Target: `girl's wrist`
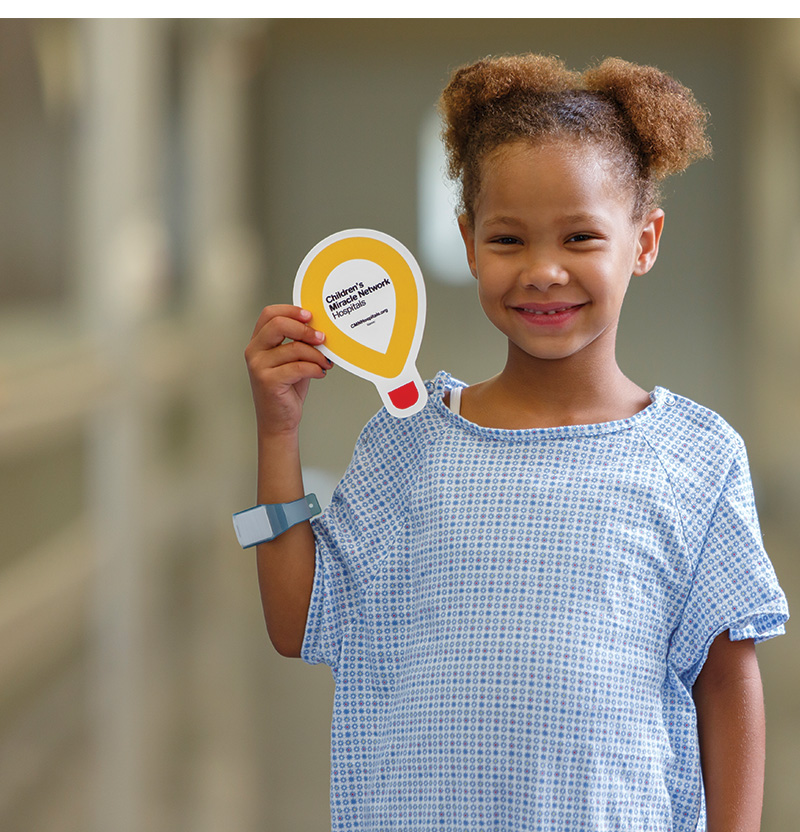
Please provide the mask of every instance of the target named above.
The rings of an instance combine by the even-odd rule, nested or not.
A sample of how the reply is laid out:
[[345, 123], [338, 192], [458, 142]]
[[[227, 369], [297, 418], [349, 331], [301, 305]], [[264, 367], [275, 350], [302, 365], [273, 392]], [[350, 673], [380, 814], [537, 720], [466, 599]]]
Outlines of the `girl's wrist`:
[[275, 433], [259, 433], [258, 446], [258, 503], [282, 503], [301, 498], [304, 494], [300, 459], [298, 430]]
[[299, 425], [291, 428], [283, 429], [275, 429], [274, 424], [266, 423], [257, 423], [257, 439], [259, 447], [299, 449]]

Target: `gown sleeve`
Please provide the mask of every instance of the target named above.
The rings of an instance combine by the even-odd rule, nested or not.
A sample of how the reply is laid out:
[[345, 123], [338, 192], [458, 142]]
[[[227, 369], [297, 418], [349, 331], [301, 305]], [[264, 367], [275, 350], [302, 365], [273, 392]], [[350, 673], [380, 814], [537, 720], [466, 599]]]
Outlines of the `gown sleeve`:
[[372, 579], [385, 559], [403, 545], [408, 529], [405, 483], [409, 466], [401, 427], [382, 410], [363, 430], [356, 445], [353, 457], [326, 510], [312, 522], [316, 543], [315, 575], [301, 656], [309, 664], [325, 663], [336, 671], [344, 638], [364, 613], [365, 598]]
[[764, 549], [757, 517], [748, 463], [744, 445], [739, 445], [715, 507], [703, 541], [683, 615], [673, 635], [670, 650], [670, 660], [680, 679], [688, 688], [693, 685], [704, 663], [711, 644], [718, 635], [728, 629], [730, 640], [754, 639], [756, 643], [784, 633], [784, 622], [789, 618], [786, 598], [780, 587], [773, 567]]

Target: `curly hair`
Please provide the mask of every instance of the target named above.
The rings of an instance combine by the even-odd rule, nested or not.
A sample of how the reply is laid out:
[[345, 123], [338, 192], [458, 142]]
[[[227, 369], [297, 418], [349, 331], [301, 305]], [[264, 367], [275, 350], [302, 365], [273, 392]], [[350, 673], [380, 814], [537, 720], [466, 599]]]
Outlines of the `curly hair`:
[[633, 197], [633, 219], [638, 220], [659, 203], [659, 183], [668, 175], [682, 171], [694, 160], [711, 155], [711, 145], [706, 133], [707, 114], [688, 89], [655, 67], [637, 65], [612, 57], [582, 73], [570, 71], [558, 57], [533, 54], [487, 58], [456, 70], [441, 96], [439, 106], [444, 123], [442, 135], [448, 160], [447, 175], [461, 185], [461, 211], [472, 224], [476, 199], [480, 190], [481, 162], [500, 145], [516, 141], [538, 142], [554, 138], [571, 138], [600, 143]]

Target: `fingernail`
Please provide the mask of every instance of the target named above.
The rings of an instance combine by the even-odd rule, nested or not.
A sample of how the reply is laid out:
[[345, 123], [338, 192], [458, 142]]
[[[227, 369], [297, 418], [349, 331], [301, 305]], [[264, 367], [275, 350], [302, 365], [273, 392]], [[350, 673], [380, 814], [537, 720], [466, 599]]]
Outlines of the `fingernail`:
[[315, 335], [317, 340], [323, 340], [325, 336], [323, 332], [319, 331], [315, 331]]

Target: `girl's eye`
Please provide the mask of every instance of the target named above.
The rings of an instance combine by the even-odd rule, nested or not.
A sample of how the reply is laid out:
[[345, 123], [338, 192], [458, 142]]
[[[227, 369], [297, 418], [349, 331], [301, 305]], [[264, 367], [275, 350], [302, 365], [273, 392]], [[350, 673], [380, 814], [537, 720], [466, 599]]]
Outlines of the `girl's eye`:
[[568, 239], [568, 242], [582, 242], [587, 241], [593, 239], [592, 235], [586, 233], [577, 234], [572, 236]]
[[517, 238], [509, 236], [502, 236], [494, 239], [493, 242], [502, 245], [513, 245], [519, 242]]

